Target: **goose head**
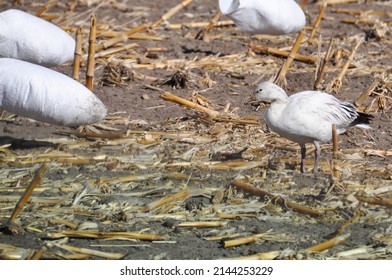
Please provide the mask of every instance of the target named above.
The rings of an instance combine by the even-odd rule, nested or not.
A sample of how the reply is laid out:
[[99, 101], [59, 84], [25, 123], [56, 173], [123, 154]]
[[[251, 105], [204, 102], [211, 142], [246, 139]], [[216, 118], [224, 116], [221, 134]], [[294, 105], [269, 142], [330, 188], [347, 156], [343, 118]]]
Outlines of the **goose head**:
[[257, 85], [254, 92], [254, 98], [256, 102], [261, 103], [279, 101], [285, 101], [288, 97], [286, 93], [282, 88], [275, 84], [267, 81], [268, 82], [262, 82]]

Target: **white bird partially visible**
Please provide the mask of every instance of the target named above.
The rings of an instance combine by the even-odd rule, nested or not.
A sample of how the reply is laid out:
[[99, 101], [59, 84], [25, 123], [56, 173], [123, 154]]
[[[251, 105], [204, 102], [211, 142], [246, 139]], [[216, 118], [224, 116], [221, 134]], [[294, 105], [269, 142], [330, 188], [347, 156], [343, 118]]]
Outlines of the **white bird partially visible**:
[[298, 32], [303, 28], [306, 23], [306, 17], [301, 7], [293, 0], [219, 0], [219, 7], [222, 14], [227, 16], [234, 21], [234, 23], [244, 31], [253, 34], [261, 34], [280, 35]]
[[59, 27], [45, 20], [31, 14], [15, 9], [10, 9], [0, 13], [0, 57], [17, 59], [49, 67], [59, 66], [67, 62], [73, 61], [76, 43], [73, 37]]
[[358, 126], [365, 129], [369, 129], [370, 115], [357, 111], [354, 105], [350, 103], [340, 101], [330, 94], [318, 91], [304, 91], [288, 96], [282, 88], [271, 82], [262, 82], [256, 86], [254, 96], [257, 102], [270, 101], [272, 102], [266, 113], [266, 122], [269, 128], [281, 136], [299, 144], [301, 149], [301, 163], [300, 170], [304, 174], [304, 161], [306, 154], [306, 143], [313, 143], [315, 147], [314, 175], [318, 174], [318, 165], [320, 154], [320, 142], [329, 142], [332, 138], [332, 125], [335, 123], [338, 135], [344, 133], [348, 127]]

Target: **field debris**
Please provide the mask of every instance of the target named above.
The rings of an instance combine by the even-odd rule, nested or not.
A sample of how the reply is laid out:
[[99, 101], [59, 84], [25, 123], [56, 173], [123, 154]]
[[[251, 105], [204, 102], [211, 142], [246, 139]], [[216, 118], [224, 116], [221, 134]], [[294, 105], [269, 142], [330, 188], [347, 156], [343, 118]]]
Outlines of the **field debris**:
[[[390, 8], [382, 1], [326, 1], [304, 5], [308, 25], [298, 34], [275, 36], [246, 34], [218, 12], [217, 4], [212, 1], [168, 1], [163, 4], [153, 1], [137, 1], [132, 7], [120, 1], [72, 1], [71, 5], [56, 1], [49, 7], [45, 1], [18, 1], [0, 6], [21, 5], [28, 11], [52, 22], [79, 39], [75, 62], [58, 67], [79, 82], [90, 87], [109, 109], [104, 121], [75, 129], [44, 124], [7, 112], [0, 113], [0, 230], [0, 259], [80, 259], [392, 259], [391, 201], [392, 197], [392, 130], [390, 116], [392, 96], [391, 71]], [[313, 88], [330, 91], [340, 99], [354, 102], [359, 109], [374, 116], [370, 131], [351, 130], [331, 143], [323, 144], [318, 176], [300, 174], [298, 145], [271, 133], [263, 120], [264, 107], [256, 111], [247, 103], [256, 83], [273, 79], [283, 85], [289, 94]], [[313, 161], [305, 161], [305, 169], [311, 169]], [[97, 29], [87, 35], [90, 25]]]

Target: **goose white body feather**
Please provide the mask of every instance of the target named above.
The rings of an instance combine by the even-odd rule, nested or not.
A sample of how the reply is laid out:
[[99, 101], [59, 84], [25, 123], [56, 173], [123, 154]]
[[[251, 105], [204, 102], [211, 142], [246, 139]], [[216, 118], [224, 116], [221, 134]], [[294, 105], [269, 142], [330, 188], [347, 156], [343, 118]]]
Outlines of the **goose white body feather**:
[[[319, 145], [320, 142], [329, 142], [332, 138], [332, 124], [336, 125], [338, 134], [344, 133], [348, 127], [355, 126], [359, 126], [363, 128], [370, 128], [367, 124], [369, 121], [369, 117], [362, 113], [357, 112], [353, 104], [340, 101], [332, 95], [318, 91], [304, 91], [288, 96], [284, 90], [275, 84], [268, 82], [262, 82], [256, 88], [255, 95], [256, 101], [265, 101], [270, 100], [272, 102], [266, 113], [266, 122], [269, 128], [281, 136], [299, 144], [301, 148], [302, 159], [301, 164], [301, 171], [303, 171], [303, 162], [306, 150], [305, 143], [312, 143], [316, 146], [315, 165], [314, 173], [317, 174], [317, 167], [320, 150]], [[360, 118], [364, 119], [362, 124]]]
[[0, 13], [0, 57], [17, 59], [49, 67], [56, 66], [72, 61], [74, 57], [75, 45], [75, 39], [59, 27], [43, 19], [22, 11], [14, 9], [10, 9]]
[[314, 141], [326, 142], [332, 140], [332, 132], [331, 128], [332, 124], [337, 124], [337, 129], [339, 134], [344, 133], [346, 129], [356, 117], [356, 114], [346, 110], [346, 103], [341, 103], [333, 96], [322, 92], [312, 91], [305, 91], [293, 95], [282, 100], [272, 103], [267, 112], [266, 120], [269, 127], [284, 137], [294, 142], [302, 144], [311, 143]]
[[97, 96], [83, 85], [77, 81], [63, 74], [42, 66], [20, 60], [8, 58], [0, 58], [0, 108], [13, 113], [43, 122], [59, 125], [70, 126], [76, 126], [90, 124], [98, 122], [105, 118], [107, 110], [105, 106]]
[[306, 22], [306, 18], [304, 13], [300, 6], [293, 0], [219, 0], [219, 7], [223, 15], [226, 15], [234, 21], [236, 25], [246, 32], [254, 34], [264, 34], [277, 35], [288, 34], [298, 32], [303, 28]]

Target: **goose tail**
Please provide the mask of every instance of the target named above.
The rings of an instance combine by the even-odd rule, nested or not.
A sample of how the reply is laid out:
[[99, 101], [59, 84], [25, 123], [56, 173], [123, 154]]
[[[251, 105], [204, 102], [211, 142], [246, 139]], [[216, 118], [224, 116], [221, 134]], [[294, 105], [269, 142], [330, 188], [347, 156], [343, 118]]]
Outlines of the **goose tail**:
[[373, 117], [372, 115], [366, 113], [360, 112], [357, 111], [357, 118], [350, 123], [350, 126], [355, 126], [364, 129], [371, 129], [370, 124]]

